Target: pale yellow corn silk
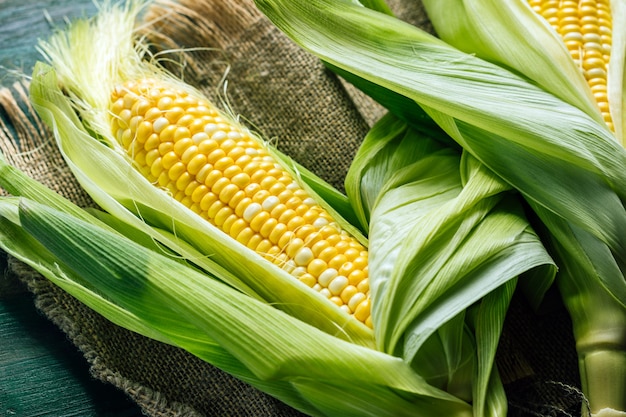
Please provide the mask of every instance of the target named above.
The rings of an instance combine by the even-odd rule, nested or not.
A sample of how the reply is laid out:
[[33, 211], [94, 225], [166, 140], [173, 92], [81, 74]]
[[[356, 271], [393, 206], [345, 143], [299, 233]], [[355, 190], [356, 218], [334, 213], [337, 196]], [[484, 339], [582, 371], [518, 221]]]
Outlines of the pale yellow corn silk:
[[207, 100], [155, 78], [145, 78], [118, 85], [113, 90], [110, 103], [112, 132], [145, 177], [156, 185], [169, 191], [173, 197], [242, 244], [262, 255], [328, 298], [345, 311], [371, 327], [368, 275], [368, 250], [338, 225], [327, 211], [318, 204], [278, 162], [261, 142], [246, 130], [223, 115]]
[[614, 130], [612, 118], [610, 113], [607, 89], [608, 71], [610, 60], [612, 41], [612, 20], [610, 0], [528, 0], [531, 7], [539, 14], [558, 32], [576, 64], [579, 66], [597, 102], [604, 119], [610, 129]]

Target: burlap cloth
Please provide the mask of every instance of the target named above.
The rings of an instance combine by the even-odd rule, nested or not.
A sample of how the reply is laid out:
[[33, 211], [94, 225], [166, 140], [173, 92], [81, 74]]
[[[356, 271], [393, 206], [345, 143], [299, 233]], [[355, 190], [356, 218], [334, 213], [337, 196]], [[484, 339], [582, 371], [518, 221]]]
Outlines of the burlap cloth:
[[[276, 29], [246, 0], [180, 0], [179, 5], [153, 6], [143, 18], [147, 21], [158, 20], [149, 36], [161, 58], [166, 56], [172, 70], [219, 102], [227, 97], [230, 108], [266, 137], [271, 138], [279, 148], [340, 189], [353, 155], [369, 128], [385, 111], [327, 71], [317, 59], [302, 51]], [[153, 341], [115, 326], [15, 259], [8, 257], [8, 272], [0, 280], [0, 289], [6, 296], [22, 285], [32, 293], [37, 307], [66, 334], [87, 359], [92, 375], [123, 390], [150, 416], [299, 416], [298, 412], [179, 349]], [[578, 416], [585, 401], [579, 390], [576, 355], [568, 317], [556, 294], [550, 294], [547, 312], [534, 314], [521, 295], [515, 295], [506, 323], [497, 361], [507, 391], [511, 416]], [[10, 161], [33, 177], [84, 207], [94, 205], [89, 197], [82, 191], [62, 159], [49, 133], [29, 108], [26, 84], [18, 83], [0, 92], [0, 148]], [[432, 31], [420, 2], [392, 1], [391, 5], [398, 17]]]

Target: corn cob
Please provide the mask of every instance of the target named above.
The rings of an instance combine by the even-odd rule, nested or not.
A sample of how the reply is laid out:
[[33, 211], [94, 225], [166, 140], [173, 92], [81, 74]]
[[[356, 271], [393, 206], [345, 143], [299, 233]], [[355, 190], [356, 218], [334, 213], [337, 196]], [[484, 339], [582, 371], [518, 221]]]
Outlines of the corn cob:
[[327, 211], [318, 204], [270, 154], [264, 145], [247, 131], [223, 117], [211, 103], [165, 82], [147, 78], [117, 85], [112, 92], [109, 106], [112, 132], [142, 174], [156, 185], [165, 189], [178, 201], [242, 244], [255, 251], [324, 296], [360, 321], [371, 327], [368, 270], [368, 251], [356, 239], [340, 228]]
[[610, 57], [612, 37], [612, 21], [610, 0], [528, 0], [533, 10], [545, 18], [548, 22], [559, 34], [574, 60], [581, 69], [597, 102], [603, 117], [608, 126], [613, 130], [613, 124], [609, 109], [607, 90], [607, 75]]

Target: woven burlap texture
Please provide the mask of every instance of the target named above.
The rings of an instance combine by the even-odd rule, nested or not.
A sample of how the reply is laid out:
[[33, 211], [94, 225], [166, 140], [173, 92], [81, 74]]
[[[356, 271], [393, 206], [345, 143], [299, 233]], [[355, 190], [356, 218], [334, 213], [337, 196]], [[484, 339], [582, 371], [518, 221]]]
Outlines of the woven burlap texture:
[[[222, 103], [280, 149], [339, 189], [358, 145], [369, 128], [384, 112], [382, 108], [333, 75], [314, 57], [302, 51], [260, 14], [249, 1], [237, 0], [217, 2], [182, 0], [177, 3], [163, 2], [146, 11], [145, 22], [158, 22], [149, 26], [145, 33], [154, 46], [155, 57], [164, 57], [169, 69], [200, 89], [215, 102]], [[34, 293], [37, 307], [67, 334], [88, 360], [93, 376], [121, 388], [151, 416], [299, 416], [298, 412], [179, 349], [147, 339], [113, 325], [12, 257], [9, 269]], [[515, 297], [503, 336], [498, 363], [509, 392], [511, 415], [577, 415], [581, 403], [576, 372], [576, 359], [567, 316], [558, 302], [550, 315], [528, 319], [532, 314], [522, 298]], [[51, 136], [28, 105], [26, 86], [18, 83], [10, 90], [3, 90], [0, 101], [11, 125], [0, 128], [0, 148], [10, 162], [36, 179], [83, 207], [92, 206], [92, 201], [82, 190], [65, 164]], [[395, 1], [389, 3], [401, 18], [432, 31], [420, 3]], [[550, 343], [544, 345], [536, 344], [545, 337]]]

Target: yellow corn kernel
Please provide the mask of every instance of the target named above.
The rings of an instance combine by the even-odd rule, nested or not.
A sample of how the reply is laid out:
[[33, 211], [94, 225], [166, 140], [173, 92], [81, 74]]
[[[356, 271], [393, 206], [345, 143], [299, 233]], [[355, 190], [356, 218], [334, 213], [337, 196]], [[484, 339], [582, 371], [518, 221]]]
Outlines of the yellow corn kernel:
[[559, 34], [574, 60], [581, 70], [591, 89], [603, 117], [608, 127], [613, 130], [613, 123], [609, 109], [607, 92], [606, 88], [612, 38], [612, 22], [610, 0], [527, 0], [535, 12], [544, 17]]
[[182, 90], [153, 79], [146, 79], [117, 86], [112, 93], [110, 105], [112, 132], [139, 170], [152, 182], [168, 189], [172, 196], [242, 244], [252, 249], [366, 324], [371, 327], [367, 262], [367, 250], [339, 227], [328, 213], [300, 187], [289, 172], [284, 170], [259, 141], [234, 124], [227, 123], [209, 103]]

